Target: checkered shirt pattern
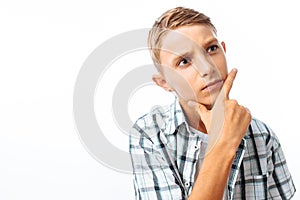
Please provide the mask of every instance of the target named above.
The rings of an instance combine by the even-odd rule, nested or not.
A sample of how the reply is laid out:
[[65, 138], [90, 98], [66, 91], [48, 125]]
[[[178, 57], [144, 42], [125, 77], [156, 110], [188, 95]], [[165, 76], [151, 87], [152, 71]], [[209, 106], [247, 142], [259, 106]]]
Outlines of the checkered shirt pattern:
[[[200, 136], [191, 132], [177, 98], [173, 104], [163, 107], [158, 106], [153, 108], [149, 113], [139, 118], [133, 126], [130, 132], [130, 145], [129, 149], [133, 168], [133, 180], [135, 191], [135, 197], [139, 200], [176, 200], [187, 199], [192, 190], [193, 185], [195, 181], [195, 170], [197, 161], [199, 157], [199, 148], [194, 148], [200, 144]], [[237, 150], [231, 169], [227, 184], [227, 199], [237, 199], [241, 200], [248, 199], [291, 199], [296, 190], [290, 173], [280, 144], [278, 139], [272, 130], [264, 123], [257, 119], [253, 118], [249, 127]]]

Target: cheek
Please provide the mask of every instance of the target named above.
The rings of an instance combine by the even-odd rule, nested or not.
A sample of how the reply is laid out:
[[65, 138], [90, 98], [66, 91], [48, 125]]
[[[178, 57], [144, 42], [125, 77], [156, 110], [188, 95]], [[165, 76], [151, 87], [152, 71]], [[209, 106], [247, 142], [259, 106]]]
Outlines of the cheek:
[[215, 60], [215, 64], [216, 64], [219, 76], [220, 77], [223, 79], [225, 79], [228, 73], [227, 64], [226, 60], [224, 56], [220, 56], [220, 58]]
[[185, 100], [196, 100], [197, 98], [196, 93], [195, 95], [194, 89], [195, 89], [193, 84], [197, 83], [196, 82], [193, 78], [193, 77], [188, 71], [182, 72], [175, 71], [174, 69], [168, 68], [166, 72], [166, 79], [169, 85], [174, 89], [178, 96]]
[[185, 80], [181, 80], [183, 81], [179, 81], [175, 83], [176, 88], [173, 89], [175, 89], [177, 94], [182, 98], [186, 100], [193, 100], [197, 99], [196, 92], [195, 94], [194, 88], [192, 84], [194, 83], [192, 82], [187, 81]]

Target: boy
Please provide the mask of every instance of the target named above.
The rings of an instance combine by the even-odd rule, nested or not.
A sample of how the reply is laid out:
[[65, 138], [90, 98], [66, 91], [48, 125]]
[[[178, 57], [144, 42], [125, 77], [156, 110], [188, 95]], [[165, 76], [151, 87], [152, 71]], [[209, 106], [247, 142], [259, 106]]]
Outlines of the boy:
[[295, 189], [284, 155], [277, 137], [269, 127], [259, 120], [252, 118], [250, 112], [246, 107], [239, 105], [237, 101], [229, 98], [230, 91], [237, 72], [235, 68], [228, 74], [225, 55], [226, 47], [224, 42], [219, 42], [216, 35], [216, 29], [207, 16], [192, 9], [177, 7], [166, 12], [156, 21], [150, 31], [148, 40], [151, 54], [154, 63], [158, 70], [158, 74], [153, 75], [153, 81], [165, 90], [177, 94], [174, 103], [169, 106], [153, 108], [151, 112], [139, 118], [132, 128], [130, 138], [130, 151], [133, 167], [136, 198], [145, 200], [164, 199], [190, 199], [290, 199], [295, 194]]

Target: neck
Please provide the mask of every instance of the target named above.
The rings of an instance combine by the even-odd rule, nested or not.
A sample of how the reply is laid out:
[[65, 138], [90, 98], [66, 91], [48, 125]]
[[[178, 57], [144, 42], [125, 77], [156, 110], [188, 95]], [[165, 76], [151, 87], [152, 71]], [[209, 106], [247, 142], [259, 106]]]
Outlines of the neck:
[[207, 133], [207, 130], [197, 111], [189, 106], [187, 104], [184, 100], [179, 100], [181, 106], [185, 115], [187, 121], [189, 125], [190, 126], [204, 133]]

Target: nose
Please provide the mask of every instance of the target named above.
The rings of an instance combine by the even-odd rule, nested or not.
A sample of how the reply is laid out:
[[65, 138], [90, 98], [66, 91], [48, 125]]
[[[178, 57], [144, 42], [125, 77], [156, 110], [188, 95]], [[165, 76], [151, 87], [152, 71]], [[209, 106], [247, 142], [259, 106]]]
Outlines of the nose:
[[209, 55], [208, 55], [201, 53], [200, 53], [193, 62], [193, 66], [198, 73], [201, 77], [204, 77], [212, 73], [215, 67], [215, 66]]

